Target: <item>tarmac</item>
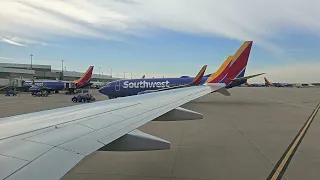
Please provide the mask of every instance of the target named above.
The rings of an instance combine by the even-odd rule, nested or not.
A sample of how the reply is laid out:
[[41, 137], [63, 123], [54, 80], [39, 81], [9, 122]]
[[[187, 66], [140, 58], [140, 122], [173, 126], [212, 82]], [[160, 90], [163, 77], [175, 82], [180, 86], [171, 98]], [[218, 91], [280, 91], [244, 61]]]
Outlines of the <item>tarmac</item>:
[[[215, 93], [203, 97], [183, 105], [183, 107], [203, 114], [205, 119], [190, 121], [168, 122], [151, 122], [141, 127], [140, 130], [167, 140], [171, 142], [171, 150], [136, 152], [95, 152], [81, 161], [67, 174], [61, 179], [66, 180], [188, 180], [227, 180], [240, 179], [248, 180], [273, 179], [299, 180], [303, 179], [318, 180], [320, 176], [320, 145], [319, 141], [320, 133], [320, 115], [314, 111], [320, 101], [320, 88], [262, 88], [254, 87], [250, 88], [240, 87], [229, 90], [232, 96], [228, 97]], [[33, 97], [29, 94], [22, 94], [16, 97], [0, 96], [0, 117], [8, 116], [73, 105], [70, 95], [54, 94], [48, 97]], [[92, 94], [99, 100], [108, 99], [94, 90]]]

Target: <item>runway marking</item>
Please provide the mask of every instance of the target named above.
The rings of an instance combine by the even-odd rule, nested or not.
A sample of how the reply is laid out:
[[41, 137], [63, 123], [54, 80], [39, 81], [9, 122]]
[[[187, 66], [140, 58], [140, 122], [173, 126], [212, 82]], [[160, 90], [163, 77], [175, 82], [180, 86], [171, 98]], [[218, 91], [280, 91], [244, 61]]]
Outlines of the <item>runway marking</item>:
[[319, 103], [310, 116], [304, 125], [291, 143], [276, 165], [272, 171], [269, 175], [267, 179], [268, 180], [280, 180], [285, 172], [287, 168], [297, 149], [302, 141], [302, 140], [310, 126], [320, 107], [320, 103]]

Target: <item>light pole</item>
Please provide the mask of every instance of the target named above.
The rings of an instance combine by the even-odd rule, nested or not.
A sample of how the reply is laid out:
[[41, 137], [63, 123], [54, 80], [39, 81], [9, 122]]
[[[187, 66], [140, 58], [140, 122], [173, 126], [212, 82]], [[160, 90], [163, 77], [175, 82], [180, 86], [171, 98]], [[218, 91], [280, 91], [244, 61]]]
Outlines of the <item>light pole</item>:
[[30, 70], [31, 68], [32, 70], [32, 60], [33, 54], [30, 54], [31, 62]]
[[124, 73], [124, 80], [125, 78], [125, 71]]
[[61, 79], [62, 81], [63, 79], [63, 66], [64, 60], [61, 60], [62, 64]]
[[132, 72], [131, 74], [131, 80], [132, 78]]
[[63, 67], [64, 60], [61, 60], [62, 64], [62, 71], [63, 73], [63, 69], [64, 65]]
[[100, 71], [101, 67], [99, 67], [99, 77], [100, 75]]
[[110, 75], [112, 78], [112, 69], [110, 69]]

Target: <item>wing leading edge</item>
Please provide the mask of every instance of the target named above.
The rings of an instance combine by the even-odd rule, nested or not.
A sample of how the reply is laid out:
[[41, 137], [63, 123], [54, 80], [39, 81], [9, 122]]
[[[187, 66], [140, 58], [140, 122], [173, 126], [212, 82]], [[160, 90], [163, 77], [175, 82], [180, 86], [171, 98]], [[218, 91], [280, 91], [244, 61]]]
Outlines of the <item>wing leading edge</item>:
[[192, 115], [193, 119], [202, 118], [201, 114], [181, 108], [180, 106], [190, 101], [210, 93], [223, 90], [226, 84], [212, 84], [210, 85], [196, 86], [145, 94], [134, 96], [63, 108], [9, 117], [0, 119], [0, 166], [5, 168], [0, 168], [0, 179], [13, 180], [19, 179], [48, 180], [61, 178], [66, 173], [82, 159], [97, 150], [144, 150], [167, 149], [171, 146], [169, 142], [136, 130], [139, 127], [153, 120], [180, 120], [187, 116]]

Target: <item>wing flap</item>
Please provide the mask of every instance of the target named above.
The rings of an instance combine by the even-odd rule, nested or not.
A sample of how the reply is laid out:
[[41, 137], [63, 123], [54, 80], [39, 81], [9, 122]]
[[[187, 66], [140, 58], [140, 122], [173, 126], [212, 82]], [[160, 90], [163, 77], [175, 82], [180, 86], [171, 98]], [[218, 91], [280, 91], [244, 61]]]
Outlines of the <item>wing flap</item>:
[[85, 157], [69, 151], [68, 151], [58, 148], [53, 148], [35, 160], [26, 165], [18, 171], [13, 174], [14, 175], [9, 176], [6, 180], [20, 180], [24, 179], [33, 180], [59, 179], [65, 174], [83, 158]]
[[30, 162], [24, 160], [18, 159], [11, 157], [0, 155], [1, 168], [0, 169], [0, 179], [4, 179], [12, 174], [17, 171], [24, 166]]
[[29, 141], [36, 142], [44, 144], [52, 145], [53, 146], [57, 146], [66, 142], [71, 141], [71, 140], [79, 137], [92, 132], [94, 131], [93, 129], [79, 124], [75, 124], [73, 125], [72, 125], [60, 128], [55, 128], [54, 130], [47, 132], [39, 134], [26, 138], [25, 140]]
[[[121, 117], [110, 113], [106, 118], [106, 115], [101, 115], [94, 118], [91, 118], [87, 120], [81, 122], [78, 124], [81, 124], [90, 128], [97, 130], [104, 128], [121, 121], [125, 119], [124, 117]], [[108, 119], [108, 120], [105, 119], [109, 118]]]
[[[136, 105], [136, 103], [119, 103], [115, 104], [111, 103], [107, 103], [106, 101], [102, 101], [95, 104], [85, 104], [76, 106], [61, 108], [50, 110], [33, 113], [4, 118], [0, 121], [0, 140], [5, 139], [10, 137], [24, 134], [41, 130], [48, 128], [49, 129], [57, 125], [62, 126], [73, 124], [81, 121], [85, 119], [105, 113], [109, 113], [116, 110]], [[6, 124], [5, 126], [1, 126], [1, 124]], [[23, 119], [23, 121], [20, 120]]]
[[0, 141], [0, 155], [4, 155], [9, 157], [13, 157], [24, 160], [29, 161], [31, 161], [35, 159], [53, 147], [53, 146], [48, 145], [39, 143], [32, 142], [18, 139], [13, 139], [15, 140], [8, 140]]
[[170, 149], [170, 142], [167, 141], [149, 134], [143, 132], [138, 130], [135, 130], [125, 135], [105, 146], [98, 150], [101, 151], [142, 151], [155, 150], [159, 150]]

